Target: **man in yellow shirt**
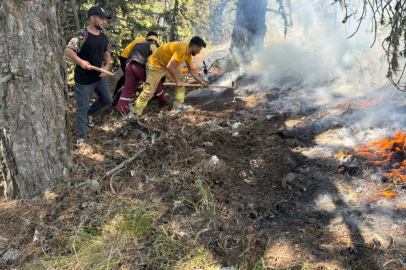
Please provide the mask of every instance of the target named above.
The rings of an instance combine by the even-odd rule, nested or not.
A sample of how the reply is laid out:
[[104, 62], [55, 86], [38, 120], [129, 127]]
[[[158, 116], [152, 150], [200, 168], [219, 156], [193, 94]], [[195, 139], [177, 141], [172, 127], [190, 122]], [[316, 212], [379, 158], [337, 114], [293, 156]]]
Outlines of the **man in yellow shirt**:
[[148, 37], [154, 36], [158, 39], [158, 35], [157, 33], [153, 31], [149, 31], [146, 37], [147, 38], [139, 38], [132, 41], [123, 51], [120, 57], [119, 58], [121, 68], [124, 73], [124, 74], [118, 81], [114, 92], [112, 105], [114, 106], [118, 104], [117, 103], [120, 97], [121, 93], [117, 93], [120, 88], [124, 85], [125, 81], [125, 77], [126, 63], [130, 53], [132, 49], [137, 43], [141, 43], [146, 41]]
[[163, 45], [156, 50], [148, 59], [148, 63], [146, 69], [146, 86], [139, 96], [133, 109], [133, 114], [130, 114], [128, 120], [132, 121], [137, 119], [137, 116], [141, 116], [144, 109], [154, 93], [162, 77], [164, 76], [168, 78], [171, 77], [176, 84], [175, 91], [175, 97], [173, 105], [174, 110], [180, 109], [185, 97], [185, 88], [182, 84], [186, 81], [184, 76], [176, 68], [185, 61], [189, 72], [197, 82], [207, 87], [207, 85], [193, 68], [192, 57], [200, 53], [201, 49], [206, 47], [206, 42], [201, 38], [195, 35], [188, 44], [181, 42], [171, 42]]

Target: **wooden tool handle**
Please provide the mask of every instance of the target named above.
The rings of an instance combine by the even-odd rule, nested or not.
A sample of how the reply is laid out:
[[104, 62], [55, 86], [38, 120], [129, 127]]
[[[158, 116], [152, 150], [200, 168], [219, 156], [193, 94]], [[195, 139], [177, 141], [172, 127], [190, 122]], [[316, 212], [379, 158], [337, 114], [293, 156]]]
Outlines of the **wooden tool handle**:
[[[208, 85], [208, 87], [219, 88], [233, 89], [234, 88], [233, 86], [229, 86], [213, 85]], [[184, 83], [183, 86], [188, 87], [203, 87], [203, 85], [201, 84], [194, 84]], [[176, 86], [176, 84], [174, 83], [163, 83], [164, 86]]]
[[115, 74], [107, 70], [105, 70], [101, 68], [100, 68], [90, 65], [90, 68], [97, 71], [104, 73], [111, 76], [114, 76]]

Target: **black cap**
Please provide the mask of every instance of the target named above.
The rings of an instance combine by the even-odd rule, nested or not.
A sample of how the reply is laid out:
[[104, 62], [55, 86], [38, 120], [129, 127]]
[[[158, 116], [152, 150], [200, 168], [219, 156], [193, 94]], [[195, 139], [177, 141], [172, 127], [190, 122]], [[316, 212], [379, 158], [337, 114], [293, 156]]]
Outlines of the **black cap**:
[[88, 11], [88, 17], [93, 16], [91, 15], [96, 15], [101, 18], [104, 18], [111, 19], [111, 16], [107, 15], [102, 7], [98, 6], [95, 6], [91, 7]]

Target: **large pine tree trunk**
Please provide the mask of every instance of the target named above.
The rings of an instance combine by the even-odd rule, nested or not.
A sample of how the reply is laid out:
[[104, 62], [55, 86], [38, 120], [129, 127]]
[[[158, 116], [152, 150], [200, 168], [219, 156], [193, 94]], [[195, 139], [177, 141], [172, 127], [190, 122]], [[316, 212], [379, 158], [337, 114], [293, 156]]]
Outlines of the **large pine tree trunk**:
[[174, 3], [174, 7], [171, 11], [169, 16], [170, 28], [170, 32], [169, 41], [171, 42], [179, 40], [178, 29], [177, 30], [178, 25], [177, 22], [178, 18], [177, 18], [179, 10], [179, 4], [178, 0], [175, 0]]
[[236, 19], [233, 30], [231, 45], [231, 51], [242, 57], [242, 62], [250, 62], [252, 53], [256, 50], [262, 49], [263, 44], [267, 29], [265, 21], [267, 4], [268, 4], [268, 0], [238, 0], [237, 5]]
[[5, 194], [8, 200], [19, 198], [28, 199], [40, 194], [68, 176], [69, 169], [71, 165], [71, 146], [68, 125], [67, 94], [61, 67], [62, 57], [62, 48], [59, 23], [59, 0], [0, 0], [0, 79], [12, 74], [13, 78], [0, 86], [0, 166], [6, 185]]

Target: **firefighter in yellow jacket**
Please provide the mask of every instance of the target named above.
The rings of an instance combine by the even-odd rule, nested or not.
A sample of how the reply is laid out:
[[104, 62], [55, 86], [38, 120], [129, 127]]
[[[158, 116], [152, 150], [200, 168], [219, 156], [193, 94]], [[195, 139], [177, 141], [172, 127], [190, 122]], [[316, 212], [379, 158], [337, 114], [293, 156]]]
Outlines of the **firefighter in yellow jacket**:
[[206, 47], [206, 42], [201, 38], [195, 35], [188, 44], [181, 42], [171, 42], [163, 45], [156, 50], [148, 59], [148, 63], [146, 69], [146, 86], [138, 98], [133, 109], [133, 114], [130, 114], [128, 120], [132, 121], [137, 119], [137, 116], [141, 116], [145, 107], [153, 95], [162, 77], [164, 76], [168, 78], [171, 77], [176, 84], [175, 91], [175, 96], [173, 106], [174, 110], [181, 110], [185, 95], [185, 86], [182, 85], [185, 83], [185, 78], [176, 68], [185, 61], [189, 72], [196, 81], [206, 87], [207, 85], [193, 68], [192, 57], [200, 53], [201, 49]]

